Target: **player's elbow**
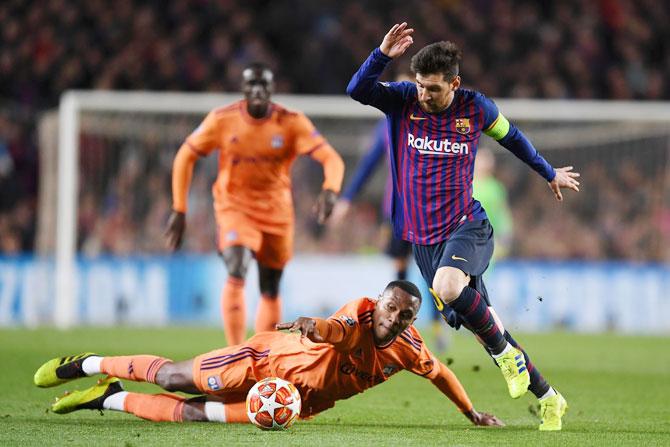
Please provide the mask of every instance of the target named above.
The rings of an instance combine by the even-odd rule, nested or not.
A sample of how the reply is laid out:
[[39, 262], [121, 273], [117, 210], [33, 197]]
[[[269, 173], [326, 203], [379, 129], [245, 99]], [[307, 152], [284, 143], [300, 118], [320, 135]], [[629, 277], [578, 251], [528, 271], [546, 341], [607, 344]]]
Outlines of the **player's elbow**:
[[356, 85], [355, 84], [354, 79], [351, 79], [348, 84], [346, 88], [346, 94], [355, 99], [354, 97], [356, 89]]
[[177, 168], [186, 167], [186, 168], [194, 166], [199, 157], [197, 153], [186, 144], [183, 144], [177, 152], [174, 159], [173, 163], [173, 167]]
[[347, 94], [353, 99], [360, 102], [364, 102], [366, 97], [364, 93], [360, 87], [360, 85], [355, 78], [352, 78], [347, 86], [346, 90]]
[[345, 168], [345, 164], [341, 156], [337, 153], [335, 153], [335, 155], [332, 160], [333, 165], [335, 170], [339, 173], [341, 172], [343, 177], [343, 175]]

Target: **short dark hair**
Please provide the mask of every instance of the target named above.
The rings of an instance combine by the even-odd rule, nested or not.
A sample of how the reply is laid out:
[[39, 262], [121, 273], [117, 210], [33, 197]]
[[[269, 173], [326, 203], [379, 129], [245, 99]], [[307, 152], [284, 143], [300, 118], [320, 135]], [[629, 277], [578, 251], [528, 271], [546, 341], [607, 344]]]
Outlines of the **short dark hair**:
[[413, 283], [409, 281], [405, 280], [394, 280], [389, 283], [384, 290], [391, 290], [396, 287], [398, 287], [412, 296], [418, 298], [420, 303], [422, 302], [422, 298], [421, 293], [418, 287]]
[[244, 70], [249, 69], [256, 71], [262, 72], [266, 70], [272, 72], [272, 71], [269, 66], [265, 63], [260, 61], [253, 61], [246, 66]]
[[461, 51], [455, 43], [448, 41], [441, 41], [427, 45], [420, 50], [411, 58], [410, 67], [411, 71], [415, 74], [429, 75], [439, 73], [443, 74], [446, 80], [450, 81], [459, 74], [459, 64], [462, 55]]

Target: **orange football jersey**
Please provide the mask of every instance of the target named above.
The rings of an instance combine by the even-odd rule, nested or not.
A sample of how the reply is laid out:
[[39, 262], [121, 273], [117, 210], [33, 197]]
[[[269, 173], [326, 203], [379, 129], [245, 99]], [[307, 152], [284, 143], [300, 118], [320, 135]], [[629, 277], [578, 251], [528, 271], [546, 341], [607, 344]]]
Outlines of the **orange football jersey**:
[[285, 337], [272, 342], [269, 358], [271, 367], [276, 374], [297, 386], [303, 398], [303, 417], [318, 413], [333, 406], [337, 400], [345, 399], [385, 381], [398, 371], [407, 370], [430, 379], [438, 374], [439, 368], [434, 368], [437, 361], [424, 344], [418, 331], [412, 325], [386, 346], [380, 347], [375, 345], [372, 329], [372, 313], [376, 302], [368, 298], [361, 298], [347, 304], [327, 320], [341, 326], [344, 332], [344, 339], [339, 344], [321, 343], [313, 343], [306, 338], [296, 337]]
[[[200, 125], [186, 140], [185, 145], [200, 156], [205, 156], [218, 149], [219, 155], [219, 174], [212, 188], [217, 211], [225, 211], [230, 208], [243, 212], [260, 224], [270, 227], [292, 223], [294, 218], [291, 189], [290, 168], [298, 155], [310, 155], [320, 161], [331, 156], [339, 157], [333, 149], [305, 115], [299, 112], [290, 111], [275, 103], [271, 103], [271, 111], [265, 119], [255, 119], [248, 114], [245, 99], [225, 107], [213, 110]], [[344, 169], [340, 168], [339, 173], [326, 170], [323, 187], [339, 193]]]

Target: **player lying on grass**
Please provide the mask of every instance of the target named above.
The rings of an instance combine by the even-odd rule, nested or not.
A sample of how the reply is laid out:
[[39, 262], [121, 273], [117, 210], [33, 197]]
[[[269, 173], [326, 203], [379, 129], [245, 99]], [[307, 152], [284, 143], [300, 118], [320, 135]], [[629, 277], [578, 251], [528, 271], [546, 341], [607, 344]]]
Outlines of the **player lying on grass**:
[[[152, 355], [104, 357], [89, 353], [49, 360], [38, 369], [34, 377], [35, 385], [42, 387], [52, 387], [80, 377], [101, 374], [109, 375], [87, 390], [66, 394], [52, 405], [52, 411], [61, 414], [83, 409], [107, 409], [127, 412], [151, 421], [189, 421], [248, 422], [245, 405], [247, 392], [257, 381], [269, 376], [276, 376], [292, 382], [299, 389], [302, 399], [301, 419], [310, 417], [334, 406], [337, 400], [345, 399], [383, 382], [400, 370], [408, 370], [428, 379], [457, 406], [460, 411], [477, 426], [500, 426], [505, 425], [493, 415], [476, 411], [458, 378], [426, 348], [418, 331], [413, 327], [421, 302], [420, 292], [413, 283], [406, 281], [392, 281], [378, 299], [362, 298], [348, 303], [328, 319], [301, 317], [293, 322], [279, 324], [277, 328], [301, 332], [301, 337], [281, 332], [260, 332], [242, 344], [219, 349], [180, 363]], [[168, 391], [178, 391], [200, 395], [190, 399], [172, 394], [153, 395], [123, 391], [119, 378], [154, 383]]]

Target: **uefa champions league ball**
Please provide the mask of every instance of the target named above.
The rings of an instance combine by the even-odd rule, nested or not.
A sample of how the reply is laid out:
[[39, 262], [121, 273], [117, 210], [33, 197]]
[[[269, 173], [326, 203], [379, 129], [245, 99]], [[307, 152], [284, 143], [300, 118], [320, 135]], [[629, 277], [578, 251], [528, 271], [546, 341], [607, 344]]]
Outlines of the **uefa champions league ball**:
[[270, 377], [257, 382], [250, 390], [247, 395], [246, 404], [247, 415], [251, 423], [264, 430], [282, 430], [287, 429], [293, 424], [300, 414], [301, 408], [301, 397], [296, 387], [291, 383], [280, 378]]

